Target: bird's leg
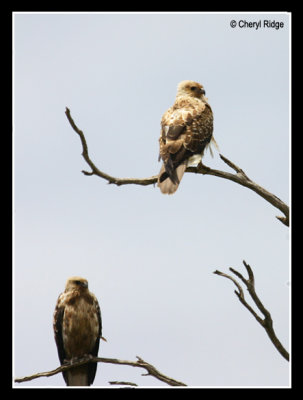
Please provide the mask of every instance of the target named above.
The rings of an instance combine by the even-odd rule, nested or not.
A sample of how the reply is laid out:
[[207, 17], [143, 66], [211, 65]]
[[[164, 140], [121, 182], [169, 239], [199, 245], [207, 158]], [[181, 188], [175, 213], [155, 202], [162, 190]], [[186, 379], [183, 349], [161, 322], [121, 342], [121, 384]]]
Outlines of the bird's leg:
[[79, 357], [72, 357], [70, 360], [70, 364], [73, 364], [78, 362], [79, 361]]
[[85, 354], [82, 356], [77, 356], [73, 357], [70, 359], [64, 359], [64, 364], [68, 364], [72, 365], [72, 364], [88, 360], [88, 359], [92, 359], [94, 357], [90, 354]]
[[93, 358], [94, 357], [90, 354], [85, 354], [82, 356], [76, 357], [77, 361], [79, 362], [88, 360]]

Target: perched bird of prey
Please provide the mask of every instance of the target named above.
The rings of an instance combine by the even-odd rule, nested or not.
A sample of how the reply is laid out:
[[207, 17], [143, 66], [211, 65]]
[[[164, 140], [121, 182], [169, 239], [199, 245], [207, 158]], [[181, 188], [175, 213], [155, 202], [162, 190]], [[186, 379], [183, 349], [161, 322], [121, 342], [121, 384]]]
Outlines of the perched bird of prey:
[[[54, 314], [53, 327], [60, 361], [61, 365], [68, 361], [76, 361], [87, 356], [92, 356], [96, 357], [98, 355], [99, 343], [102, 332], [102, 327], [100, 307], [96, 298], [88, 289], [88, 283], [86, 279], [79, 277], [70, 277], [66, 283], [65, 290], [58, 298]], [[76, 367], [63, 372], [63, 376], [67, 386], [88, 386], [93, 383], [95, 376], [97, 367], [97, 363], [89, 363], [82, 366]]]
[[187, 80], [179, 83], [175, 103], [164, 114], [161, 121], [161, 135], [159, 139], [160, 147], [159, 161], [163, 159], [163, 164], [158, 177], [158, 185], [162, 193], [167, 194], [173, 194], [177, 189], [185, 171], [188, 165], [201, 161], [205, 148], [209, 146], [211, 141], [215, 143], [213, 136], [213, 113], [205, 95], [205, 91], [202, 85], [193, 81]]

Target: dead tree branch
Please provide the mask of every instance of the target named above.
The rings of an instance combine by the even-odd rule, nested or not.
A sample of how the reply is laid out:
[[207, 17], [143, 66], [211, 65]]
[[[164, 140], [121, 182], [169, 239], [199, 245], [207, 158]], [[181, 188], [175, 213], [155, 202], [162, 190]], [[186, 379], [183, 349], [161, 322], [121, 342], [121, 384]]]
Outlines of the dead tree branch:
[[132, 382], [118, 381], [109, 381], [109, 384], [113, 385], [126, 386], [136, 387], [138, 386], [137, 384]]
[[122, 185], [131, 184], [144, 185], [144, 186], [156, 183], [158, 176], [154, 176], [149, 178], [117, 178], [109, 175], [99, 170], [91, 160], [88, 153], [88, 148], [85, 137], [83, 133], [76, 125], [70, 114], [70, 110], [66, 107], [65, 113], [69, 122], [73, 129], [79, 136], [81, 141], [82, 147], [82, 155], [84, 159], [91, 168], [91, 172], [83, 170], [82, 171], [83, 174], [88, 176], [95, 175], [106, 180], [111, 184], [115, 184], [118, 186]]
[[258, 315], [255, 311], [247, 302], [244, 296], [244, 292], [241, 286], [236, 279], [229, 275], [217, 270], [213, 273], [225, 277], [233, 282], [236, 286], [239, 291], [235, 290], [235, 294], [236, 294], [239, 300], [249, 311], [255, 318], [258, 322], [265, 330], [271, 341], [276, 348], [283, 357], [289, 362], [289, 354], [283, 346], [277, 337], [273, 328], [273, 323], [270, 312], [266, 309], [256, 293], [255, 288], [254, 274], [250, 266], [244, 261], [243, 262], [248, 274], [248, 279], [245, 279], [241, 273], [232, 268], [228, 269], [237, 276], [245, 285], [252, 299], [259, 310], [263, 314], [264, 318]]
[[112, 358], [94, 357], [84, 358], [76, 362], [65, 364], [53, 370], [46, 372], [42, 372], [20, 378], [16, 378], [13, 382], [20, 383], [32, 380], [37, 378], [44, 377], [49, 377], [57, 374], [67, 370], [74, 367], [86, 364], [92, 362], [98, 362], [114, 364], [119, 365], [126, 365], [134, 367], [144, 368], [148, 372], [141, 376], [147, 376], [149, 375], [171, 386], [188, 386], [182, 382], [178, 381], [163, 374], [159, 371], [151, 364], [145, 361], [136, 355], [137, 361], [131, 361], [123, 360]]
[[[244, 172], [244, 171], [221, 154], [220, 153], [220, 158], [231, 168], [235, 170], [237, 174], [234, 174], [223, 171], [212, 169], [200, 163], [197, 167], [188, 167], [185, 172], [216, 176], [225, 179], [230, 180], [239, 184], [252, 190], [262, 197], [276, 208], [283, 212], [284, 216], [277, 216], [277, 219], [287, 226], [289, 226], [289, 207], [279, 198], [251, 180]], [[89, 157], [87, 143], [83, 131], [78, 128], [70, 114], [70, 110], [66, 107], [65, 114], [72, 128], [79, 135], [82, 146], [82, 155], [87, 164], [91, 167], [91, 171], [89, 172], [82, 169], [82, 173], [88, 176], [96, 175], [106, 180], [111, 184], [116, 184], [117, 186], [133, 184], [146, 186], [157, 183], [158, 175], [145, 178], [119, 178], [111, 176], [100, 170], [96, 166]]]

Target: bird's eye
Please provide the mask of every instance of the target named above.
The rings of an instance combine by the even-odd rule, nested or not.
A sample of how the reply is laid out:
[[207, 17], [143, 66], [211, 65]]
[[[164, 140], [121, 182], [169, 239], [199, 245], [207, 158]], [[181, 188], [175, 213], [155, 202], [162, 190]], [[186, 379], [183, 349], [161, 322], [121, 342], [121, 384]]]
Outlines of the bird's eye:
[[193, 86], [189, 88], [191, 89], [189, 90], [195, 91], [196, 89], [197, 88]]
[[78, 280], [75, 280], [75, 284], [80, 285], [82, 283]]

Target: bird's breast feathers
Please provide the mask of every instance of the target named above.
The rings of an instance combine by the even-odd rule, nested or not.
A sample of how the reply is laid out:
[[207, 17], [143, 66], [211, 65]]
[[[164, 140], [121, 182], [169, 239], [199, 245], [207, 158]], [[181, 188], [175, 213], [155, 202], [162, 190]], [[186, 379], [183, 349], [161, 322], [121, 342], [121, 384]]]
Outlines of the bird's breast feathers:
[[62, 336], [67, 358], [77, 357], [91, 352], [100, 333], [100, 329], [98, 315], [98, 305], [93, 301], [94, 299], [90, 296], [88, 302], [88, 298], [79, 296], [68, 296], [68, 294], [62, 294], [63, 298], [61, 300], [64, 305], [64, 314], [62, 324]]

